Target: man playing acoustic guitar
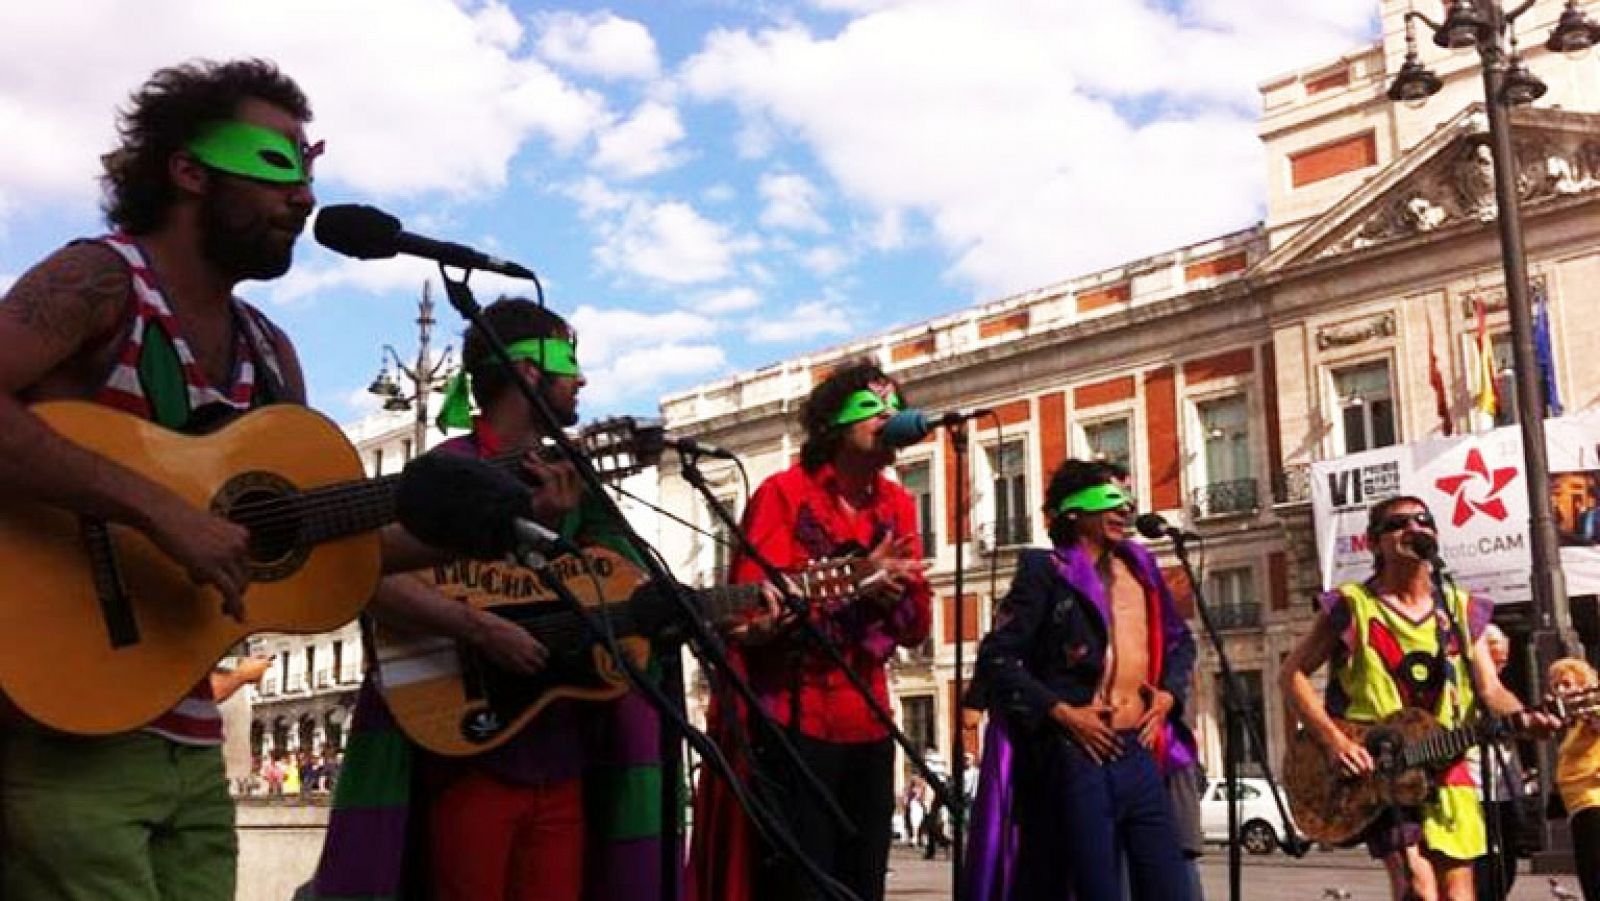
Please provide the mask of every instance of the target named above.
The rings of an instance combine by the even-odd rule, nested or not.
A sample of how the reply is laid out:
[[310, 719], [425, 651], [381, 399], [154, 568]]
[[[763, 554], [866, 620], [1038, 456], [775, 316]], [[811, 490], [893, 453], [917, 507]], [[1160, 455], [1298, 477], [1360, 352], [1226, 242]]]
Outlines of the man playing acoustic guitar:
[[[183, 431], [203, 431], [229, 414], [272, 402], [305, 402], [301, 370], [288, 337], [232, 293], [238, 281], [275, 278], [288, 271], [294, 243], [314, 205], [304, 125], [312, 115], [301, 89], [269, 63], [253, 60], [222, 64], [196, 63], [158, 71], [135, 95], [119, 121], [120, 145], [104, 158], [105, 212], [113, 234], [70, 244], [25, 273], [0, 304], [0, 496], [26, 497], [138, 529], [201, 584], [214, 586], [237, 618], [248, 579], [246, 530], [59, 436], [28, 411], [26, 404], [51, 399], [89, 399]], [[236, 844], [221, 752], [221, 722], [208, 681], [201, 681], [178, 705], [142, 731], [91, 739], [59, 736], [27, 723], [5, 727], [3, 752], [4, 896], [19, 899], [232, 899]]]
[[[453, 758], [432, 754], [400, 735], [370, 682], [363, 687], [352, 743], [315, 886], [316, 899], [422, 897], [444, 901], [567, 901], [658, 897], [659, 887], [660, 786], [658, 725], [653, 710], [633, 691], [610, 703], [554, 701], [504, 744], [477, 755]], [[581, 489], [569, 463], [531, 463], [546, 433], [531, 404], [501, 368], [480, 332], [471, 327], [463, 340], [463, 371], [451, 385], [438, 420], [442, 427], [470, 430], [431, 452], [487, 457], [525, 450], [526, 469], [537, 487], [531, 516], [580, 546], [604, 546], [637, 562], [619, 524]], [[375, 619], [416, 634], [449, 637], [475, 649], [507, 673], [531, 677], [543, 668], [550, 652], [521, 626], [447, 596], [417, 577], [384, 584], [369, 609]], [[576, 424], [578, 395], [585, 383], [578, 366], [575, 332], [558, 315], [523, 298], [503, 298], [485, 308], [485, 316], [563, 427]], [[384, 783], [383, 776], [414, 771], [408, 786]]]
[[[1478, 715], [1478, 702], [1495, 714], [1512, 716], [1522, 731], [1545, 736], [1559, 724], [1548, 714], [1524, 710], [1522, 703], [1501, 683], [1483, 633], [1493, 608], [1489, 602], [1452, 587], [1444, 598], [1436, 598], [1431, 580], [1432, 552], [1437, 546], [1437, 526], [1423, 501], [1402, 495], [1382, 501], [1370, 508], [1367, 534], [1375, 561], [1375, 575], [1366, 582], [1345, 584], [1321, 597], [1321, 609], [1310, 632], [1284, 661], [1281, 686], [1305, 729], [1324, 746], [1330, 763], [1351, 778], [1373, 775], [1376, 764], [1370, 750], [1337, 727], [1334, 717], [1364, 724], [1379, 721], [1405, 708], [1418, 708], [1436, 717], [1444, 728], [1459, 726]], [[1363, 834], [1370, 853], [1385, 862], [1395, 899], [1474, 899], [1474, 860], [1486, 853], [1486, 827], [1472, 771], [1464, 755], [1442, 771], [1434, 795], [1421, 808], [1400, 808], [1381, 817]], [[1309, 677], [1328, 662], [1331, 666], [1325, 700], [1318, 698]]]

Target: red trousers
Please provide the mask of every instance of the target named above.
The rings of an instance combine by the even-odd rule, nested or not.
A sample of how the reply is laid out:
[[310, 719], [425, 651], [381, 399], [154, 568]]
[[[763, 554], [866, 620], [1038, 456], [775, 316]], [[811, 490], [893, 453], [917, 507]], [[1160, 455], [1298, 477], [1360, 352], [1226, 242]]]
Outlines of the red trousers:
[[436, 901], [581, 901], [584, 831], [581, 780], [576, 779], [538, 788], [509, 785], [484, 774], [472, 773], [456, 779], [435, 797], [430, 815], [431, 863]]

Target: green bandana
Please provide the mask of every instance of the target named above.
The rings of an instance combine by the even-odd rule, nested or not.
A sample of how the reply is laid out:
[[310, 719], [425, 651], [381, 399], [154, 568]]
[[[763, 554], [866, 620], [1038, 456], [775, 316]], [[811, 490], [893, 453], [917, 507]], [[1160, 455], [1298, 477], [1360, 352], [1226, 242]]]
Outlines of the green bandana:
[[277, 184], [307, 184], [310, 180], [308, 157], [315, 155], [296, 145], [293, 139], [271, 128], [235, 121], [220, 121], [205, 126], [187, 147], [190, 153], [206, 166], [230, 174]]
[[890, 393], [887, 398], [869, 389], [861, 389], [848, 396], [834, 420], [834, 425], [848, 425], [873, 418], [889, 410], [900, 411], [903, 406], [897, 393]]
[[[510, 359], [533, 361], [543, 373], [555, 376], [578, 377], [580, 373], [574, 342], [560, 338], [525, 339], [507, 347]], [[446, 395], [436, 422], [442, 432], [451, 428], [468, 429], [472, 428], [472, 407], [470, 377], [464, 369], [455, 375], [447, 386]]]
[[1134, 498], [1114, 483], [1105, 483], [1081, 489], [1062, 500], [1058, 508], [1058, 512], [1085, 512], [1089, 513], [1104, 512], [1132, 506], [1134, 502]]

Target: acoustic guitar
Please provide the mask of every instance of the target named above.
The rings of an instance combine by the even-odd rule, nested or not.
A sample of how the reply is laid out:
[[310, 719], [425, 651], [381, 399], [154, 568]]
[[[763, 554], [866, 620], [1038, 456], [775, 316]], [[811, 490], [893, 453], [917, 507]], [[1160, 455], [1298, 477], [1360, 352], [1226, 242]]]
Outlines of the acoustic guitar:
[[[127, 731], [151, 722], [178, 701], [233, 645], [255, 632], [315, 633], [335, 629], [357, 616], [381, 578], [378, 528], [393, 520], [399, 475], [366, 480], [357, 452], [333, 421], [303, 406], [273, 405], [246, 412], [209, 435], [184, 435], [102, 405], [73, 400], [36, 404], [31, 411], [70, 441], [119, 463], [191, 502], [249, 528], [250, 585], [244, 595], [245, 623], [222, 614], [220, 593], [192, 584], [185, 571], [136, 529], [79, 516], [59, 508], [8, 497], [0, 505], [0, 693], [24, 715], [55, 730], [92, 736]], [[519, 453], [486, 462], [514, 470], [521, 465]]]
[[[1364, 745], [1375, 760], [1376, 773], [1360, 777], [1349, 776], [1331, 761], [1322, 743], [1303, 729], [1292, 739], [1283, 763], [1284, 783], [1294, 821], [1310, 839], [1332, 845], [1348, 845], [1359, 841], [1367, 828], [1391, 806], [1412, 807], [1425, 804], [1434, 788], [1435, 776], [1482, 740], [1499, 741], [1512, 731], [1509, 717], [1482, 716], [1469, 725], [1446, 730], [1431, 713], [1418, 708], [1403, 708], [1376, 724], [1334, 720], [1341, 732]], [[1564, 721], [1600, 712], [1600, 688], [1558, 697], [1540, 709]]]
[[[618, 698], [629, 689], [625, 674], [612, 657], [602, 629], [608, 620], [630, 662], [642, 667], [649, 658], [650, 638], [672, 633], [680, 619], [678, 602], [651, 584], [642, 570], [611, 550], [592, 548], [553, 559], [550, 564], [563, 585], [578, 598], [584, 609], [580, 614], [560, 602], [529, 568], [507, 563], [460, 560], [418, 574], [452, 598], [492, 612], [524, 627], [551, 651], [547, 667], [533, 677], [505, 673], [483, 659], [478, 652], [452, 639], [419, 635], [373, 622], [372, 635], [379, 688], [396, 723], [416, 743], [438, 754], [457, 757], [479, 754], [504, 744], [557, 700], [602, 701]], [[860, 588], [861, 559], [821, 561], [790, 577], [799, 593], [826, 606], [848, 601]], [[702, 617], [716, 625], [733, 621], [740, 612], [763, 603], [760, 585], [738, 585], [690, 591]]]

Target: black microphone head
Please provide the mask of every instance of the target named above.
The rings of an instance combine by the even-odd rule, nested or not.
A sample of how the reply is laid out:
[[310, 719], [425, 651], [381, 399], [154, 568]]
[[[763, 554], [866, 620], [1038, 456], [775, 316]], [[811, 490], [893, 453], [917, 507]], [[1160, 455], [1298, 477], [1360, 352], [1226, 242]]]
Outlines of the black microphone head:
[[396, 500], [398, 519], [408, 532], [426, 544], [474, 559], [502, 559], [517, 546], [513, 520], [529, 515], [529, 490], [515, 478], [478, 459], [448, 452], [432, 452], [409, 462], [401, 476]]
[[398, 219], [374, 207], [355, 204], [325, 206], [318, 212], [314, 227], [314, 236], [318, 243], [340, 254], [361, 259], [376, 259], [392, 257], [397, 253], [397, 240], [402, 228]]
[[1160, 539], [1167, 536], [1168, 526], [1163, 517], [1153, 512], [1147, 512], [1136, 517], [1134, 522], [1135, 528], [1141, 536], [1150, 539]]
[[1411, 550], [1422, 560], [1432, 562], [1438, 555], [1438, 541], [1434, 535], [1424, 532], [1412, 532], [1407, 535], [1406, 541]]

